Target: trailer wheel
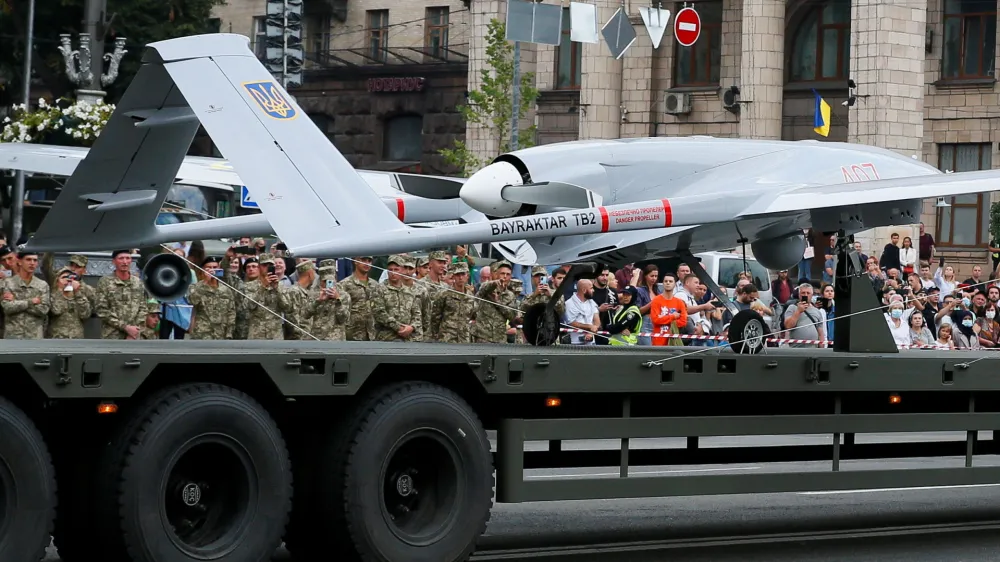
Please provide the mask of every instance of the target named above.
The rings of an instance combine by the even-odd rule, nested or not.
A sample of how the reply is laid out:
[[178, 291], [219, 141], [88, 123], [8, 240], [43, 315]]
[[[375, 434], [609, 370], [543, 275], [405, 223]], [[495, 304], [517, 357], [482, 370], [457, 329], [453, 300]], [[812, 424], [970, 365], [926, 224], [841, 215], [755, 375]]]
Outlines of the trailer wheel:
[[754, 310], [742, 310], [735, 315], [730, 323], [728, 334], [728, 342], [735, 352], [739, 354], [756, 354], [764, 348], [769, 331], [761, 315]]
[[323, 499], [340, 500], [340, 505], [327, 505], [336, 512], [327, 524], [344, 523], [356, 557], [365, 562], [408, 562], [419, 560], [442, 562], [466, 561], [472, 553], [489, 520], [494, 488], [492, 457], [488, 438], [476, 414], [461, 397], [449, 390], [431, 383], [409, 382], [384, 388], [361, 414], [346, 443], [335, 438], [326, 461], [329, 483], [341, 489]]
[[292, 480], [288, 452], [279, 430], [265, 409], [244, 393], [216, 384], [189, 384], [159, 393], [138, 411], [112, 446], [121, 463], [109, 467], [118, 479], [117, 496], [121, 540], [133, 562], [183, 562], [205, 560], [252, 562], [269, 560], [281, 542], [291, 506]]
[[54, 466], [43, 437], [29, 417], [20, 408], [0, 397], [0, 560], [7, 562], [36, 562], [44, 556], [54, 528], [56, 501], [56, 479]]

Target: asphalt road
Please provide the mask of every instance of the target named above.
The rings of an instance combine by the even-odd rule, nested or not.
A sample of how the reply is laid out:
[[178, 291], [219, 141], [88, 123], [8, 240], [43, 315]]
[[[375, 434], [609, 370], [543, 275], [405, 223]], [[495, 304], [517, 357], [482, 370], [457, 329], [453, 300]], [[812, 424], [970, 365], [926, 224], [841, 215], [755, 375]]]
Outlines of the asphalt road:
[[[860, 560], [927, 562], [945, 560], [982, 561], [1000, 559], [1000, 484], [969, 487], [945, 487], [899, 490], [873, 490], [643, 499], [507, 504], [496, 506], [480, 550], [485, 560], [517, 559], [523, 562], [534, 559], [517, 552], [585, 545], [655, 542], [660, 551], [657, 559], [723, 562], [730, 560], [807, 561]], [[642, 467], [631, 472], [634, 476], [705, 473], [827, 471], [829, 462], [749, 465]], [[830, 442], [830, 436], [780, 436], [772, 437], [703, 439], [700, 446], [806, 444]], [[843, 462], [841, 469], [961, 467], [963, 458]], [[587, 475], [617, 478], [617, 468], [553, 469], [527, 471], [526, 477], [539, 480]], [[858, 436], [857, 442], [920, 441], [964, 437], [964, 433], [941, 434], [875, 435]], [[569, 558], [576, 562], [587, 560], [642, 562], [641, 550], [615, 554], [584, 552]], [[839, 531], [907, 526], [911, 532], [891, 531], [889, 537], [838, 536]], [[618, 441], [563, 442], [563, 448], [619, 448]], [[685, 439], [633, 440], [634, 446], [684, 447]], [[1000, 456], [977, 457], [977, 466], [1000, 465]], [[767, 538], [759, 544], [746, 544], [746, 536], [781, 535], [784, 539]], [[968, 524], [989, 521], [998, 523], [998, 529], [976, 530]], [[958, 525], [963, 532], [943, 532], [940, 525]], [[292, 558], [280, 550], [274, 560], [286, 562]], [[546, 443], [530, 443], [528, 449], [546, 448]], [[938, 526], [930, 531], [913, 527], [924, 525]], [[59, 561], [54, 552], [46, 561]]]

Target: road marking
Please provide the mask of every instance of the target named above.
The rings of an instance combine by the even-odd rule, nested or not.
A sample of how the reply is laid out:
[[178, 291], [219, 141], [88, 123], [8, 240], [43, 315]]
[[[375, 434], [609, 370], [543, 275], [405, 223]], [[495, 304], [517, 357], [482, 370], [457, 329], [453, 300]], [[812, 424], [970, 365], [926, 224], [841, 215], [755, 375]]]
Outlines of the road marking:
[[951, 485], [937, 486], [915, 487], [893, 488], [866, 489], [856, 490], [830, 491], [818, 491], [798, 492], [797, 495], [824, 495], [876, 493], [885, 492], [910, 491], [933, 490], [955, 489], [974, 488], [996, 487], [1000, 486], [1000, 483], [991, 483], [989, 484], [967, 485]]
[[[733, 471], [742, 471], [757, 470], [762, 467], [755, 466], [753, 467], [711, 468], [701, 469], [676, 470], [656, 471], [649, 471], [631, 472], [628, 476], [676, 474], [708, 472]], [[613, 473], [597, 473], [575, 474], [558, 474], [544, 475], [526, 476], [524, 480], [537, 479], [564, 478], [586, 478], [591, 477], [620, 476], [619, 472]]]

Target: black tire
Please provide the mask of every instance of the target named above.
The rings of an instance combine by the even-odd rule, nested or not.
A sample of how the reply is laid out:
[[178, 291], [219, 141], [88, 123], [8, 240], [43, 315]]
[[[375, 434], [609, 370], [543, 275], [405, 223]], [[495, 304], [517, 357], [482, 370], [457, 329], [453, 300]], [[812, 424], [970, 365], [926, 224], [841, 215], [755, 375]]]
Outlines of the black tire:
[[760, 314], [752, 310], [742, 310], [735, 315], [730, 323], [728, 333], [728, 341], [735, 353], [742, 354], [757, 354], [765, 347], [766, 339], [770, 334], [768, 327]]
[[[235, 389], [213, 384], [190, 384], [160, 391], [140, 407], [109, 448], [108, 463], [102, 468], [108, 476], [105, 482], [116, 481], [115, 489], [108, 496], [115, 499], [120, 548], [109, 548], [112, 559], [124, 550], [132, 562], [186, 562], [209, 559], [221, 562], [263, 562], [270, 559], [282, 540], [291, 507], [292, 477], [288, 452], [280, 431], [265, 409], [249, 396]], [[114, 542], [106, 510], [101, 522], [103, 539]]]
[[[354, 418], [356, 422], [333, 432], [324, 460], [324, 524], [339, 555], [332, 559], [371, 562], [457, 562], [469, 559], [489, 520], [494, 492], [492, 457], [486, 432], [475, 413], [459, 395], [435, 384], [409, 381], [381, 388]], [[410, 510], [406, 514], [397, 508], [402, 503]]]
[[38, 562], [45, 554], [45, 549], [49, 546], [54, 527], [56, 503], [56, 475], [52, 459], [42, 435], [29, 417], [15, 405], [0, 397], [0, 559], [4, 562]]
[[[523, 319], [522, 330], [524, 337], [526, 343], [537, 346], [551, 346], [558, 340], [558, 319], [548, 318], [546, 320], [547, 308], [546, 304], [537, 304], [528, 308]], [[553, 330], [553, 323], [555, 327]]]

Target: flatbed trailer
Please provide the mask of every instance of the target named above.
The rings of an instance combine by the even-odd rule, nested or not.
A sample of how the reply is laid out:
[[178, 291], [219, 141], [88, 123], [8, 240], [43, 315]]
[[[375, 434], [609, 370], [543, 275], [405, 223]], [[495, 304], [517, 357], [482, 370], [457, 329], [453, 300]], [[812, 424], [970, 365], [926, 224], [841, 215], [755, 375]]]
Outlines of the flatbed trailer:
[[[737, 354], [728, 349], [416, 344], [349, 342], [0, 340], [0, 561], [37, 561], [52, 534], [65, 562], [97, 559], [172, 562], [207, 560], [266, 561], [283, 540], [297, 558], [445, 562], [468, 559], [487, 524], [493, 502], [519, 502], [1000, 483], [1000, 466], [975, 466], [976, 457], [998, 453], [994, 442], [978, 440], [978, 432], [1000, 428], [1000, 381], [993, 361], [982, 353], [914, 350], [897, 353], [862, 353], [776, 348], [757, 354]], [[829, 460], [829, 471], [628, 477], [629, 467]], [[832, 445], [701, 448], [700, 437], [830, 433]], [[955, 468], [846, 470], [840, 464], [852, 459], [931, 457], [965, 457]], [[966, 440], [924, 443], [860, 444], [851, 439], [857, 433], [965, 431]], [[619, 466], [622, 476], [525, 479], [525, 470], [537, 468]], [[621, 450], [562, 450], [562, 442], [585, 439], [622, 439]], [[687, 449], [653, 449], [629, 446], [629, 439], [686, 437]], [[548, 450], [524, 451], [528, 441], [549, 441]], [[486, 430], [497, 430], [496, 451], [492, 451]]]

